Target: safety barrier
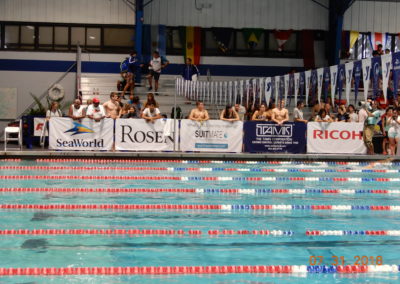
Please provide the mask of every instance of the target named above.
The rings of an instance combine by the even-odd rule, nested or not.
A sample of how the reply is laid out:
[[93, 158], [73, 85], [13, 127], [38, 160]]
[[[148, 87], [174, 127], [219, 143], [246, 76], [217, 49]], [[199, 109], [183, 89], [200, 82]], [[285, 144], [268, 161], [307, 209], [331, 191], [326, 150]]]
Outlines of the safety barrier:
[[196, 275], [207, 274], [254, 274], [271, 273], [278, 274], [282, 273], [289, 274], [294, 274], [298, 273], [302, 274], [313, 273], [346, 274], [384, 272], [385, 273], [399, 273], [400, 269], [400, 265], [361, 265], [331, 266], [317, 265], [313, 266], [299, 265], [249, 265], [229, 266], [170, 266], [158, 267], [154, 266], [148, 267], [64, 267], [58, 268], [54, 267], [14, 268], [0, 268], [0, 276], [16, 276], [20, 275], [39, 276], [52, 276], [75, 275], [142, 275], [179, 275], [192, 274]]
[[266, 172], [289, 173], [400, 173], [400, 170], [382, 169], [306, 169], [284, 168], [276, 168], [278, 169], [270, 168], [198, 168], [188, 167], [184, 168], [180, 167], [133, 167], [111, 166], [96, 167], [82, 166], [0, 166], [0, 170], [37, 170], [41, 171], [56, 170], [85, 171], [91, 171], [113, 170], [124, 171], [174, 171], [179, 172], [186, 171], [190, 172], [194, 171], [199, 172], [236, 172], [234, 171], [243, 172]]
[[219, 210], [223, 211], [240, 210], [254, 211], [263, 210], [276, 210], [281, 211], [294, 210], [313, 210], [336, 211], [353, 211], [357, 210], [380, 211], [400, 211], [400, 206], [390, 205], [282, 205], [260, 204], [250, 205], [252, 204], [223, 204], [225, 205], [217, 204], [0, 204], [0, 209], [15, 210], [98, 210]]
[[28, 175], [9, 175], [5, 176], [0, 176], [0, 180], [163, 180], [186, 181], [268, 181], [272, 182], [285, 181], [325, 182], [359, 182], [363, 183], [372, 182], [399, 182], [400, 178], [361, 178], [353, 177], [349, 178], [331, 177], [204, 177], [200, 176], [196, 177], [185, 177], [163, 176], [70, 176], [72, 175], [64, 176], [50, 176]]
[[168, 193], [191, 194], [251, 194], [255, 195], [272, 194], [294, 194], [303, 195], [324, 194], [343, 195], [366, 194], [379, 194], [396, 195], [400, 194], [400, 190], [374, 189], [272, 189], [268, 188], [260, 189], [250, 189], [208, 188], [203, 189], [199, 188], [195, 189], [196, 188], [0, 188], [0, 192], [5, 193], [17, 193], [36, 192], [40, 193], [44, 192], [65, 193], [137, 193]]

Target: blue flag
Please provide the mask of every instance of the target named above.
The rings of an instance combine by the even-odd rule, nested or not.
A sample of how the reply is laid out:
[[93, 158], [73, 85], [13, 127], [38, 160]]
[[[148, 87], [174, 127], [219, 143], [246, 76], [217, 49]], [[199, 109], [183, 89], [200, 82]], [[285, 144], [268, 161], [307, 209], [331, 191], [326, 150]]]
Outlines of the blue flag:
[[355, 103], [357, 103], [357, 99], [359, 87], [360, 79], [361, 81], [362, 69], [362, 62], [360, 61], [355, 61], [354, 64], [353, 75], [354, 73], [354, 87], [355, 99]]
[[318, 77], [317, 70], [312, 70], [311, 73], [311, 101], [313, 105], [316, 103], [316, 92], [318, 81]]
[[300, 73], [299, 82], [300, 89], [299, 92], [299, 98], [303, 100], [304, 100], [304, 96], [305, 80], [305, 73], [303, 72]]
[[379, 79], [381, 76], [381, 57], [379, 56], [375, 57], [374, 56], [371, 60], [372, 64], [372, 74], [373, 92], [373, 97], [376, 98], [379, 94]]
[[340, 64], [339, 66], [338, 64], [338, 74], [337, 83], [339, 95], [339, 105], [342, 97], [343, 83], [343, 82], [345, 79], [345, 66], [344, 64]]
[[323, 78], [323, 89], [324, 103], [326, 103], [327, 102], [328, 92], [330, 81], [330, 69], [329, 67], [325, 67], [324, 69]]
[[393, 74], [393, 78], [394, 96], [395, 100], [397, 100], [398, 81], [399, 81], [400, 75], [400, 52], [395, 52], [397, 53], [393, 53], [392, 58]]

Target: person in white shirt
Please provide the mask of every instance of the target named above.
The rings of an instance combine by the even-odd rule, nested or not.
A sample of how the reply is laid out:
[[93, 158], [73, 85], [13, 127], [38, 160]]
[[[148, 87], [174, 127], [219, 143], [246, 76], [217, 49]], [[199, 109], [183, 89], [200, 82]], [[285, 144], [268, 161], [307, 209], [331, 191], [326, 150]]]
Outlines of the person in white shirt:
[[355, 111], [355, 108], [351, 103], [348, 107], [348, 112], [349, 118], [348, 122], [359, 122], [359, 117]]
[[61, 110], [59, 108], [59, 103], [57, 102], [52, 102], [48, 111], [47, 109], [46, 116], [46, 121], [49, 121], [51, 117], [61, 117], [63, 116]]
[[149, 64], [149, 66], [150, 74], [148, 75], [149, 89], [147, 90], [151, 91], [152, 89], [152, 80], [154, 77], [155, 85], [155, 90], [157, 96], [158, 87], [158, 83], [161, 72], [162, 69], [166, 67], [169, 63], [169, 61], [162, 57], [160, 57], [160, 55], [158, 51], [154, 51], [153, 53], [153, 57]]
[[308, 121], [304, 119], [303, 113], [302, 109], [304, 108], [304, 104], [303, 101], [299, 101], [297, 102], [297, 106], [298, 107], [294, 108], [293, 114], [294, 122], [300, 122], [307, 123]]
[[333, 122], [332, 118], [328, 115], [325, 109], [321, 109], [315, 119], [315, 122]]
[[142, 118], [146, 120], [147, 122], [151, 122], [154, 123], [155, 121], [156, 120], [162, 118], [159, 109], [155, 107], [154, 103], [149, 103], [151, 104], [148, 104], [147, 108], [145, 108], [142, 114]]
[[69, 113], [68, 115], [71, 119], [75, 120], [79, 120], [79, 121], [86, 116], [86, 107], [84, 107], [79, 99], [76, 99], [69, 109]]
[[94, 121], [98, 122], [105, 118], [106, 116], [104, 108], [101, 104], [100, 106], [100, 101], [98, 98], [94, 98], [93, 101], [92, 105], [88, 106], [86, 113], [87, 117], [94, 120]]

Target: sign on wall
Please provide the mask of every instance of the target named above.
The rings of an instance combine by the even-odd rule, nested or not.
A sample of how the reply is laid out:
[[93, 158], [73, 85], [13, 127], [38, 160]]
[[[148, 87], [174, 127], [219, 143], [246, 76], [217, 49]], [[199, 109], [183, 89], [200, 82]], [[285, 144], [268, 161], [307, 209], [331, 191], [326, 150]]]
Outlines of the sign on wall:
[[309, 122], [307, 128], [307, 153], [321, 153], [344, 154], [366, 154], [366, 148], [363, 139], [363, 123], [351, 123], [335, 122], [331, 123], [321, 122]]
[[115, 140], [116, 150], [145, 151], [173, 151], [174, 143], [173, 120], [159, 119], [153, 122], [147, 122], [143, 119], [116, 119]]
[[115, 120], [107, 118], [97, 122], [91, 119], [85, 118], [80, 121], [75, 121], [69, 118], [64, 118], [54, 117], [50, 119], [49, 128], [50, 135], [49, 140], [49, 149], [66, 150], [112, 150], [114, 121]]
[[220, 152], [241, 152], [243, 143], [242, 140], [242, 134], [243, 122], [239, 121], [234, 122], [230, 122], [219, 120], [211, 120], [200, 123], [200, 122], [189, 120], [181, 120], [181, 127], [180, 136], [181, 142], [180, 146], [182, 151]]
[[244, 138], [245, 152], [264, 152], [287, 153], [305, 153], [306, 143], [306, 134], [307, 124], [298, 122], [294, 123], [286, 123], [281, 126], [275, 123], [267, 122], [247, 121], [244, 125]]

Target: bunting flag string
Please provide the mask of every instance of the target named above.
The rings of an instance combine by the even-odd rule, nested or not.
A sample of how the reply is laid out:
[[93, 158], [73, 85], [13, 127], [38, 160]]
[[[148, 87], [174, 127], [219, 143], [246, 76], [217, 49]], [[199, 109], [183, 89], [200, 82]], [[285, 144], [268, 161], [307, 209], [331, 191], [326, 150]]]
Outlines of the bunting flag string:
[[350, 100], [351, 85], [353, 76], [353, 72], [354, 64], [353, 62], [350, 62], [345, 64], [345, 76], [346, 84], [345, 88], [346, 102], [347, 106], [349, 104]]
[[299, 91], [300, 83], [300, 73], [295, 73], [294, 76], [294, 97], [295, 105], [297, 108], [297, 100]]
[[390, 73], [391, 68], [392, 64], [392, 58], [391, 54], [386, 54], [381, 56], [382, 70], [382, 89], [384, 97], [385, 103], [387, 102], [387, 94], [388, 84]]
[[324, 68], [320, 68], [318, 69], [317, 70], [317, 98], [318, 102], [321, 102], [321, 96], [323, 84], [324, 78]]
[[308, 105], [308, 100], [310, 92], [311, 74], [311, 70], [309, 70], [305, 72], [305, 104]]
[[366, 59], [362, 60], [362, 69], [363, 77], [364, 95], [364, 101], [366, 101], [368, 97], [368, 93], [370, 81], [371, 69], [371, 63], [372, 65], [371, 59]]
[[273, 78], [269, 77], [265, 79], [265, 86], [264, 84], [265, 90], [265, 101], [267, 105], [269, 105], [270, 97], [271, 99], [272, 89], [272, 84], [271, 79]]

